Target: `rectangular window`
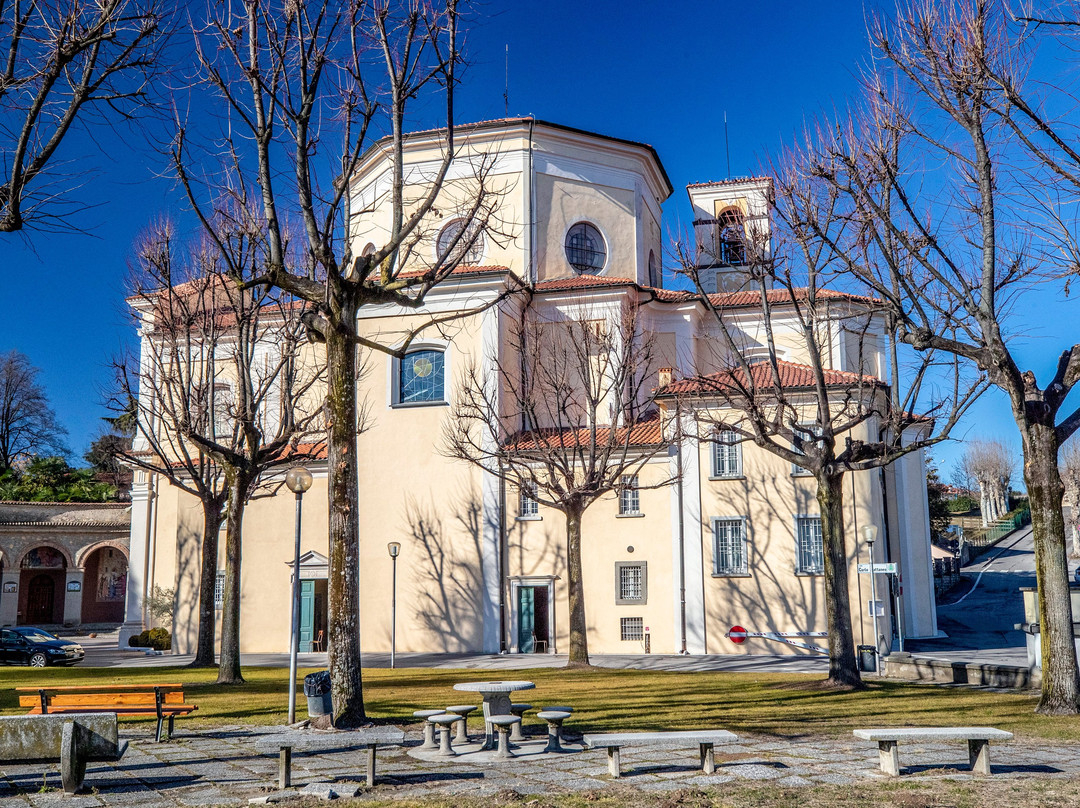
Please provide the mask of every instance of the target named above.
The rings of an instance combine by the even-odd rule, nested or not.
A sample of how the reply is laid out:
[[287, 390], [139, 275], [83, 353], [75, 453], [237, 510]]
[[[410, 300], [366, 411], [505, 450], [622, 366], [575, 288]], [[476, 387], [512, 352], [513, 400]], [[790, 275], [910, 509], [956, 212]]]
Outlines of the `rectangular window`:
[[714, 555], [714, 575], [748, 575], [748, 567], [745, 528], [745, 522], [743, 518], [725, 519], [713, 519]]
[[[812, 444], [820, 437], [821, 431], [820, 427], [816, 424], [803, 424], [795, 427], [794, 431], [800, 437], [803, 442]], [[794, 463], [792, 465], [792, 474], [798, 476], [806, 476], [811, 474], [812, 472], [805, 468]], [[797, 445], [793, 444], [792, 449], [797, 452], [803, 452], [805, 455], [805, 450]]]
[[219, 571], [216, 576], [214, 597], [215, 605], [215, 609], [219, 610], [223, 608], [224, 593], [225, 587], [225, 573]]
[[824, 559], [822, 529], [820, 517], [798, 517], [796, 521], [797, 541], [797, 553], [798, 557], [797, 572], [803, 574], [824, 574]]
[[398, 373], [396, 403], [404, 404], [445, 403], [445, 356], [442, 350], [434, 349], [423, 349], [409, 352], [398, 362], [397, 369]]
[[638, 483], [638, 479], [637, 475], [627, 475], [622, 477], [619, 498], [619, 515], [640, 515]]
[[742, 476], [741, 459], [741, 442], [740, 437], [737, 433], [730, 431], [720, 431], [713, 443], [713, 461], [712, 476], [718, 478]]
[[524, 519], [531, 519], [538, 518], [538, 502], [535, 497], [536, 490], [535, 485], [524, 484], [519, 491], [519, 518]]
[[628, 617], [620, 619], [621, 637], [621, 641], [642, 641], [644, 638], [643, 623], [643, 618], [639, 617]]
[[616, 562], [616, 603], [620, 605], [637, 604], [644, 604], [647, 600], [647, 564], [643, 562]]

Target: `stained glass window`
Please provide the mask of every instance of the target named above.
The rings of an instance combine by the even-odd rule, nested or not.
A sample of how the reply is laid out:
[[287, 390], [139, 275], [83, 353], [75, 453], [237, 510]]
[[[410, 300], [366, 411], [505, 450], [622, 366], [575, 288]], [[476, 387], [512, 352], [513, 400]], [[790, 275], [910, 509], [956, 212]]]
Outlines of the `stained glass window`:
[[444, 401], [444, 354], [437, 350], [419, 350], [407, 354], [401, 362], [399, 377], [399, 403], [439, 402]]

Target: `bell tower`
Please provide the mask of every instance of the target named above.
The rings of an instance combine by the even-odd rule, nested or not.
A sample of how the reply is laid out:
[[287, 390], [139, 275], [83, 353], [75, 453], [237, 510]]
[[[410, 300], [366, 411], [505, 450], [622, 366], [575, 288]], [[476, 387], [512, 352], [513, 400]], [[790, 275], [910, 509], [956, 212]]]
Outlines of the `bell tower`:
[[772, 192], [772, 180], [767, 177], [753, 177], [687, 185], [687, 190], [693, 208], [695, 240], [695, 266], [700, 284], [706, 293], [738, 291], [747, 288], [752, 278], [767, 265], [771, 257], [769, 208]]

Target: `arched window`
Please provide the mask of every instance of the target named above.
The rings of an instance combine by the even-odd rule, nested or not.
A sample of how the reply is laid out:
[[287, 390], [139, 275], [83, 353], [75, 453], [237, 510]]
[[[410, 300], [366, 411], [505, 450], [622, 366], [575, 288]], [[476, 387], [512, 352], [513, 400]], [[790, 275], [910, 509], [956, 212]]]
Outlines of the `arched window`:
[[579, 222], [571, 227], [567, 232], [565, 239], [565, 249], [567, 260], [576, 271], [582, 274], [596, 274], [603, 270], [606, 263], [606, 247], [603, 237], [598, 229], [592, 224], [585, 222]]
[[745, 263], [745, 233], [742, 212], [735, 208], [729, 208], [719, 214], [718, 221], [717, 258], [721, 264], [735, 265]]
[[362, 257], [366, 257], [375, 254], [376, 250], [377, 250], [376, 245], [372, 242], [368, 242], [366, 246], [363, 249], [361, 255]]
[[443, 227], [438, 236], [436, 250], [436, 260], [440, 262], [459, 261], [461, 265], [472, 266], [479, 265], [484, 256], [484, 235], [475, 221], [469, 222], [463, 217], [452, 221]]
[[445, 401], [445, 357], [443, 351], [436, 349], [423, 349], [408, 352], [398, 365], [397, 404], [440, 403]]
[[654, 251], [650, 250], [648, 258], [648, 283], [651, 287], [658, 288], [662, 288], [662, 269], [659, 260]]

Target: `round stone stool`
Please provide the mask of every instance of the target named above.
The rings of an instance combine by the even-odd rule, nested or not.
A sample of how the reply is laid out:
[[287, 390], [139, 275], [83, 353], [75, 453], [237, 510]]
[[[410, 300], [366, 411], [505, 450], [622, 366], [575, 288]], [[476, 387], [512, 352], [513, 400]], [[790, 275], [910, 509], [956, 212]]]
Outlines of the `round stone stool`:
[[453, 713], [441, 713], [436, 715], [430, 716], [427, 720], [438, 727], [440, 734], [439, 751], [439, 755], [444, 756], [456, 756], [457, 754], [453, 749], [451, 743], [451, 726], [461, 720], [461, 716]]
[[561, 745], [561, 730], [563, 721], [570, 717], [571, 713], [565, 711], [545, 710], [538, 713], [537, 717], [547, 723], [548, 731], [548, 741], [545, 752], [559, 752], [563, 751]]
[[492, 756], [497, 759], [508, 759], [516, 756], [510, 749], [510, 733], [512, 728], [516, 725], [520, 725], [521, 720], [520, 716], [512, 715], [497, 715], [487, 717], [487, 722], [494, 726], [499, 735], [497, 751]]
[[469, 713], [477, 709], [475, 705], [459, 705], [447, 707], [445, 712], [459, 715], [461, 720], [457, 724], [456, 734], [454, 740], [456, 743], [463, 744], [468, 743], [469, 739], [467, 729], [467, 720]]
[[435, 740], [435, 725], [426, 720], [432, 716], [441, 714], [445, 711], [437, 710], [417, 710], [412, 714], [416, 718], [424, 720], [424, 741], [420, 748], [423, 749], [434, 749], [438, 746]]
[[512, 703], [510, 709], [510, 714], [516, 716], [522, 720], [511, 728], [510, 740], [514, 742], [521, 742], [525, 740], [522, 727], [522, 724], [525, 712], [531, 709], [533, 705], [522, 703]]

